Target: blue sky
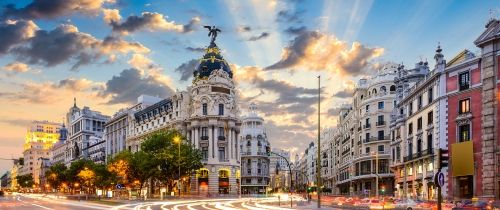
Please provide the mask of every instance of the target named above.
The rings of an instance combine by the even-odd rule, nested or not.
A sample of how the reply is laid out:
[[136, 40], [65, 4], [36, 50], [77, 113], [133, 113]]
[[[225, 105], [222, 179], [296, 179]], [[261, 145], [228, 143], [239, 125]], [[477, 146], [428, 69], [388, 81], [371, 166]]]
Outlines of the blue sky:
[[[349, 98], [333, 96], [340, 91], [351, 90], [356, 80], [376, 72], [375, 66], [388, 62], [405, 63], [406, 67], [426, 58], [433, 65], [434, 50], [440, 41], [446, 60], [466, 48], [476, 51], [473, 41], [482, 31], [490, 15], [490, 8], [500, 14], [500, 2], [493, 0], [476, 1], [472, 0], [414, 0], [354, 1], [260, 0], [248, 1], [216, 0], [212, 1], [176, 0], [171, 1], [83, 0], [52, 1], [47, 0], [5, 0], [1, 3], [0, 30], [15, 26], [27, 37], [9, 44], [9, 48], [0, 54], [0, 118], [0, 129], [6, 131], [0, 137], [5, 143], [0, 153], [19, 157], [22, 147], [26, 123], [32, 120], [46, 120], [59, 121], [72, 103], [72, 98], [77, 96], [79, 104], [89, 106], [110, 115], [119, 109], [129, 106], [140, 93], [167, 97], [172, 91], [185, 89], [190, 83], [190, 78], [181, 79], [182, 75], [188, 77], [193, 68], [187, 63], [202, 56], [200, 51], [186, 50], [205, 47], [210, 42], [203, 25], [217, 25], [222, 31], [217, 42], [228, 62], [232, 64], [241, 95], [241, 108], [245, 110], [248, 102], [255, 101], [261, 108], [261, 114], [266, 118], [271, 144], [295, 152], [302, 151], [315, 136], [315, 105], [312, 91], [316, 86], [316, 75], [323, 75], [324, 96], [323, 127], [334, 127], [336, 120], [335, 110], [339, 104], [350, 102]], [[55, 32], [62, 25], [66, 25], [60, 37], [78, 36], [66, 53], [57, 50], [40, 53], [32, 47], [35, 39], [44, 44], [49, 38], [41, 39], [37, 31]], [[137, 88], [112, 87], [110, 81], [128, 81], [145, 85]], [[133, 28], [126, 24], [129, 17], [143, 20], [142, 25]], [[104, 40], [110, 37], [126, 45], [105, 46]], [[105, 12], [119, 14], [122, 18], [105, 21]], [[84, 60], [77, 56], [89, 56], [84, 64], [73, 70], [75, 62]], [[52, 11], [39, 10], [38, 6], [55, 4]], [[138, 78], [126, 78], [125, 69], [137, 73]], [[163, 22], [147, 22], [146, 15], [153, 15]], [[1, 161], [0, 171], [10, 167]], [[287, 33], [286, 29], [295, 29], [294, 33]], [[56, 39], [55, 43], [68, 41]], [[192, 21], [191, 29], [185, 28]], [[133, 49], [134, 44], [142, 47]], [[47, 64], [55, 59], [57, 63]]]

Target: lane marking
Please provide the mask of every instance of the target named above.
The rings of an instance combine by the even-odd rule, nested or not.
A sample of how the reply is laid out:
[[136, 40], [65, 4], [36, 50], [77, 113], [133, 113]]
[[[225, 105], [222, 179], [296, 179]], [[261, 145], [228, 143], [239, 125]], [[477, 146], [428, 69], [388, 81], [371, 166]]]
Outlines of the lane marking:
[[35, 204], [31, 204], [34, 206], [35, 206], [46, 209], [51, 210], [53, 209], [51, 208], [50, 208], [43, 206]]

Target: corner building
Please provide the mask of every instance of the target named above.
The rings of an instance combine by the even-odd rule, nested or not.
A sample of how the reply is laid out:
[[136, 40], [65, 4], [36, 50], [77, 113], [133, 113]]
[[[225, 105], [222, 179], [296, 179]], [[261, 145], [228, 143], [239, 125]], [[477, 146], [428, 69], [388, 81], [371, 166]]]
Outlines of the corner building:
[[182, 192], [197, 195], [238, 194], [240, 187], [240, 169], [238, 136], [240, 132], [240, 122], [232, 71], [220, 53], [220, 50], [215, 43], [211, 42], [193, 73], [194, 79], [186, 91], [178, 91], [173, 96], [136, 111], [129, 123], [126, 144], [130, 151], [136, 151], [140, 150], [140, 144], [146, 135], [161, 130], [176, 129], [186, 136], [188, 143], [202, 151], [204, 167], [199, 169], [186, 183], [182, 183]]
[[334, 175], [335, 188], [333, 190], [334, 194], [369, 196], [375, 196], [378, 190], [379, 195], [393, 195], [393, 174], [389, 171], [390, 149], [390, 133], [388, 121], [391, 113], [395, 106], [394, 100], [396, 91], [395, 90], [394, 79], [396, 75], [396, 66], [392, 64], [387, 64], [369, 79], [361, 79], [358, 83], [353, 97], [353, 101], [352, 105], [345, 105], [341, 107], [337, 128], [333, 136], [333, 152], [335, 168]]
[[243, 118], [242, 131], [240, 136], [241, 142], [240, 148], [241, 152], [241, 163], [242, 175], [241, 173], [242, 186], [241, 184], [242, 194], [264, 194], [270, 181], [270, 158], [266, 152], [266, 146], [270, 146], [265, 131], [263, 124], [264, 121], [262, 117], [258, 116], [256, 112], [257, 108], [255, 104], [251, 103], [249, 108], [251, 112]]

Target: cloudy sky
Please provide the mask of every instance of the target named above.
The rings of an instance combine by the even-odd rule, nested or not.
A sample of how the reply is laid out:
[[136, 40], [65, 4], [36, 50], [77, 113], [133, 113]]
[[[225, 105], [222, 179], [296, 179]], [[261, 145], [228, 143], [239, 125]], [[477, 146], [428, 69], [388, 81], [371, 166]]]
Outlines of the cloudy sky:
[[[78, 106], [88, 106], [109, 115], [134, 103], [140, 94], [166, 97], [177, 90], [185, 89], [191, 82], [192, 70], [209, 42], [204, 25], [217, 25], [222, 31], [217, 41], [226, 59], [231, 65], [239, 90], [242, 111], [246, 109], [249, 101], [257, 103], [266, 121], [267, 131], [273, 146], [300, 153], [315, 136], [317, 103], [317, 76], [322, 75], [322, 127], [334, 127], [336, 122], [335, 110], [341, 104], [347, 102], [357, 79], [375, 73], [377, 66], [389, 62], [410, 64], [427, 59], [433, 64], [432, 57], [439, 41], [448, 59], [463, 49], [477, 50], [472, 42], [481, 32], [490, 15], [489, 10], [499, 10], [500, 6], [496, 0], [478, 1], [471, 0], [451, 1], [422, 0], [414, 1], [379, 1], [361, 0], [357, 1], [257, 0], [246, 1], [226, 0], [203, 1], [187, 0], [160, 1], [118, 0], [1, 0], [0, 5], [0, 118], [0, 159], [21, 156], [27, 122], [34, 120], [61, 121], [76, 96]], [[7, 161], [0, 161], [0, 173], [12, 165]]]

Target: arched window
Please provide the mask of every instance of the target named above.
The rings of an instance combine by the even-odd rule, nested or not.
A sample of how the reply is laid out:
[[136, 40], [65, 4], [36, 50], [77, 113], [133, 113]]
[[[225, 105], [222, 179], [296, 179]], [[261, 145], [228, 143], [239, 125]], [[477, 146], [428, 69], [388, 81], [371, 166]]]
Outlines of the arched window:
[[386, 91], [386, 87], [384, 86], [383, 85], [380, 89], [381, 94], [382, 93], [385, 93]]
[[362, 101], [364, 96], [362, 95], [361, 95], [360, 98]]
[[260, 140], [259, 140], [257, 144], [259, 147], [263, 145], [262, 144]]
[[246, 135], [246, 139], [249, 140], [252, 138], [251, 135]]
[[251, 141], [247, 141], [247, 146], [251, 146]]
[[391, 85], [390, 87], [390, 91], [396, 91], [395, 85]]
[[377, 90], [375, 88], [372, 90], [372, 94], [377, 94]]

